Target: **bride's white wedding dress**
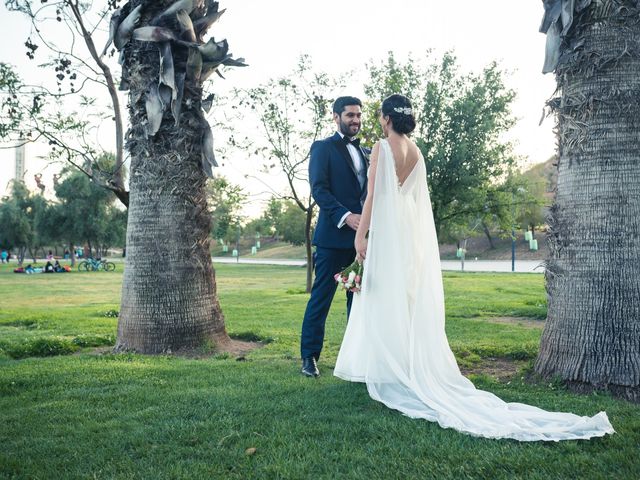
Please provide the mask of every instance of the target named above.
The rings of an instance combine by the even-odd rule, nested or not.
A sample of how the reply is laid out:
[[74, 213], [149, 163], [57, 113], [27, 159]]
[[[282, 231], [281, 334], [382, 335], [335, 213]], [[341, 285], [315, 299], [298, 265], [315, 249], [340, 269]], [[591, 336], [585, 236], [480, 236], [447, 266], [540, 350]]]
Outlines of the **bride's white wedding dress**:
[[361, 294], [355, 295], [346, 331], [333, 374], [348, 381], [365, 382], [372, 398], [413, 418], [423, 418], [468, 434], [490, 438], [510, 438], [522, 441], [585, 439], [615, 432], [604, 411], [590, 418], [568, 413], [548, 412], [536, 407], [518, 403], [507, 403], [491, 393], [479, 390], [461, 374], [446, 337], [444, 297], [437, 240], [427, 184], [424, 161], [420, 159], [404, 183], [400, 186], [396, 173], [393, 155], [387, 140], [381, 140], [380, 146], [364, 275]]

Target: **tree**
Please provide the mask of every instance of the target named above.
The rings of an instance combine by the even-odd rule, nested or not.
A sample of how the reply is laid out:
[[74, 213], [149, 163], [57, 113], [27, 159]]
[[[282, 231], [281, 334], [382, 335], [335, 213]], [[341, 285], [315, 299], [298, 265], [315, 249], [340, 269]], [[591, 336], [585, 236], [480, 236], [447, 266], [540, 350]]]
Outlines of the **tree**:
[[524, 189], [526, 193], [521, 200], [522, 204], [519, 209], [519, 214], [517, 218], [518, 224], [525, 230], [530, 230], [533, 238], [535, 236], [536, 228], [545, 223], [545, 209], [546, 195], [545, 182], [538, 178], [533, 178], [525, 172], [522, 176], [522, 180], [524, 184]]
[[514, 224], [516, 210], [519, 206], [514, 198], [518, 188], [505, 182], [497, 185], [489, 185], [485, 191], [485, 209], [477, 215], [477, 224], [488, 239], [491, 249], [495, 248], [493, 240], [492, 232], [498, 231], [499, 233], [511, 235]]
[[41, 249], [41, 258], [45, 258], [47, 254], [44, 249], [44, 246], [53, 247], [55, 248], [60, 243], [61, 237], [61, 230], [58, 222], [56, 209], [52, 202], [45, 200], [42, 207], [36, 213], [34, 221], [34, 226], [38, 239], [38, 245]]
[[[386, 60], [379, 64], [371, 62], [366, 66], [369, 73], [369, 81], [364, 87], [365, 97], [363, 105], [363, 115], [364, 121], [359, 135], [365, 144], [372, 146], [384, 135], [378, 120], [382, 100], [392, 94], [400, 93], [409, 97], [416, 107], [421, 104], [426, 76], [426, 72], [410, 57], [405, 64], [397, 61], [393, 52], [389, 51]], [[416, 111], [421, 110], [417, 107]]]
[[[291, 203], [272, 195], [268, 202], [260, 217], [250, 220], [243, 228], [243, 234], [246, 236], [254, 236], [257, 232], [261, 235], [268, 235], [277, 238], [282, 235], [279, 229], [282, 225], [281, 221], [284, 211], [285, 203]], [[302, 232], [303, 240], [301, 244], [304, 244], [304, 225], [303, 223]], [[298, 213], [305, 217], [304, 212], [300, 211]], [[294, 203], [293, 206], [297, 208]]]
[[280, 220], [283, 214], [284, 205], [284, 201], [276, 197], [271, 197], [264, 212], [263, 213], [263, 217], [269, 226], [273, 233], [277, 236], [282, 233], [278, 230], [278, 225], [280, 224]]
[[238, 227], [242, 218], [240, 212], [247, 198], [241, 186], [230, 183], [223, 175], [216, 175], [207, 183], [207, 190], [208, 202], [211, 208], [212, 220], [211, 234], [214, 239], [223, 239], [228, 240], [231, 233], [235, 238]]
[[116, 346], [116, 350], [157, 353], [198, 348], [208, 342], [215, 342], [219, 349], [227, 347], [230, 341], [225, 328], [224, 317], [217, 298], [215, 276], [209, 249], [211, 217], [207, 209], [206, 181], [216, 163], [213, 152], [213, 134], [203, 114], [211, 100], [203, 97], [203, 83], [222, 66], [243, 66], [244, 62], [232, 58], [227, 41], [203, 40], [204, 35], [224, 11], [218, 9], [218, 2], [197, 0], [162, 1], [132, 0], [112, 15], [112, 39], [122, 58], [122, 76], [129, 91], [130, 130], [127, 136], [127, 147], [131, 156], [129, 205], [126, 246], [127, 250]]
[[640, 106], [640, 51], [637, 40], [640, 36], [640, 3], [630, 0], [611, 0], [571, 2], [564, 0], [545, 1], [545, 14], [541, 30], [547, 33], [547, 55], [543, 71], [556, 73], [559, 96], [548, 102], [558, 121], [558, 180], [555, 200], [550, 210], [548, 239], [550, 250], [545, 276], [548, 295], [548, 313], [534, 370], [544, 377], [556, 376], [579, 390], [607, 389], [615, 394], [637, 401], [640, 397], [640, 291], [638, 287], [640, 248], [638, 241], [640, 210], [640, 163], [638, 158]]
[[[10, 10], [21, 12], [32, 22], [31, 35], [24, 44], [29, 58], [35, 60], [44, 49], [51, 56], [39, 65], [43, 70], [44, 78], [38, 85], [30, 85], [23, 82], [8, 64], [0, 63], [0, 93], [3, 98], [2, 107], [3, 117], [0, 121], [0, 138], [18, 143], [45, 141], [51, 148], [50, 157], [64, 159], [84, 173], [99, 185], [114, 192], [125, 206], [129, 203], [122, 173], [124, 164], [124, 132], [118, 88], [110, 67], [106, 49], [100, 55], [95, 42], [95, 33], [99, 32], [110, 8], [115, 8], [118, 0], [110, 0], [106, 9], [102, 5], [95, 7], [93, 2], [81, 2], [77, 0], [61, 0], [55, 1], [5, 0], [6, 7]], [[102, 152], [94, 131], [104, 121], [114, 122], [115, 163], [110, 171], [92, 171], [90, 167]], [[96, 85], [104, 90], [104, 97], [110, 99], [105, 107], [97, 99], [101, 96], [91, 89]], [[55, 40], [45, 34], [53, 28], [57, 34]], [[51, 80], [57, 88], [51, 88]]]
[[277, 223], [277, 230], [281, 235], [283, 240], [294, 245], [304, 245], [306, 240], [306, 214], [298, 208], [295, 203], [289, 200], [289, 201], [284, 202], [284, 210]]
[[557, 184], [557, 157], [554, 155], [545, 162], [537, 164], [532, 167], [528, 170], [522, 173], [523, 181], [526, 182], [526, 188], [530, 195], [531, 201], [525, 205], [518, 219], [519, 223], [526, 229], [530, 230], [533, 236], [535, 236], [535, 229], [541, 225], [545, 224], [549, 208], [552, 203]]
[[[90, 250], [104, 255], [109, 247], [114, 244], [124, 245], [124, 230], [126, 223], [126, 212], [113, 207], [114, 198], [108, 191], [98, 186], [77, 170], [67, 170], [68, 175], [56, 184], [56, 194], [60, 203], [50, 203], [41, 195], [33, 195], [22, 182], [13, 181], [10, 196], [5, 198], [0, 205], [0, 243], [10, 248], [17, 248], [19, 263], [23, 263], [27, 251], [35, 262], [38, 248], [55, 244], [59, 241], [67, 242], [72, 253], [75, 243], [88, 244]], [[74, 265], [73, 252], [71, 259]]]
[[100, 256], [107, 256], [108, 250], [112, 247], [119, 247], [124, 249], [126, 246], [126, 231], [128, 211], [122, 209], [115, 205], [110, 205], [107, 210], [106, 221], [106, 227], [101, 238], [102, 240], [100, 245], [101, 249]]
[[114, 198], [108, 191], [98, 186], [82, 173], [74, 169], [66, 168], [55, 187], [56, 196], [59, 201], [48, 209], [46, 222], [41, 226], [43, 231], [51, 232], [49, 238], [62, 241], [68, 244], [71, 255], [71, 264], [75, 265], [75, 258], [74, 245], [80, 244], [88, 247], [90, 255], [105, 256], [109, 247], [115, 245], [124, 246], [124, 233], [126, 226], [126, 213], [116, 208], [113, 204]]
[[[515, 164], [510, 144], [501, 140], [500, 136], [513, 125], [510, 106], [515, 94], [504, 86], [503, 75], [495, 62], [484, 68], [481, 73], [464, 75], [459, 72], [456, 59], [452, 53], [446, 53], [441, 60], [424, 67], [411, 59], [404, 64], [399, 63], [390, 52], [385, 62], [378, 66], [370, 66], [370, 79], [365, 89], [368, 99], [366, 108], [371, 116], [380, 99], [394, 93], [402, 93], [411, 98], [416, 113], [417, 125], [414, 137], [425, 159], [435, 223], [438, 234], [459, 230], [485, 214], [488, 209], [498, 209], [503, 205], [495, 203], [497, 186]], [[371, 121], [364, 134], [372, 140], [381, 136], [376, 122]]]
[[435, 78], [428, 79], [425, 89], [424, 101], [417, 141], [426, 160], [435, 223], [437, 231], [447, 222], [461, 223], [484, 212], [487, 204], [494, 205], [487, 196], [492, 192], [494, 198], [499, 198], [495, 191], [496, 181], [508, 173], [515, 163], [510, 144], [500, 141], [499, 137], [514, 124], [509, 109], [515, 93], [505, 88], [500, 71], [495, 63], [485, 68], [480, 75], [459, 76], [454, 56], [445, 55], [439, 65], [433, 68]]
[[29, 253], [35, 264], [36, 248], [39, 241], [36, 226], [36, 221], [40, 212], [46, 208], [46, 200], [40, 195], [33, 195], [22, 182], [14, 180], [11, 185], [10, 195], [2, 199], [0, 203], [0, 244], [10, 249], [17, 248], [18, 263], [22, 264], [27, 253]]
[[263, 216], [259, 218], [255, 218], [246, 223], [242, 229], [243, 235], [246, 237], [255, 237], [256, 234], [263, 235], [272, 235], [273, 231], [271, 226], [268, 220]]
[[308, 56], [302, 56], [296, 70], [286, 77], [272, 79], [265, 84], [245, 91], [236, 91], [236, 102], [240, 109], [243, 121], [255, 117], [260, 125], [265, 141], [246, 138], [240, 142], [232, 135], [230, 142], [232, 146], [259, 158], [263, 165], [263, 171], [277, 170], [284, 175], [287, 183], [287, 192], [280, 198], [293, 201], [305, 215], [305, 226], [304, 230], [307, 264], [306, 291], [311, 292], [313, 267], [312, 256], [312, 223], [314, 216], [315, 203], [309, 189], [308, 176], [308, 164], [311, 144], [316, 140], [327, 135], [331, 129], [330, 114], [331, 97], [338, 83], [325, 74], [313, 72]]
[[19, 249], [18, 260], [20, 264], [24, 261], [25, 252], [29, 245], [32, 233], [31, 225], [27, 216], [19, 207], [16, 202], [5, 200], [0, 205], [0, 243], [5, 248], [11, 249], [15, 248]]

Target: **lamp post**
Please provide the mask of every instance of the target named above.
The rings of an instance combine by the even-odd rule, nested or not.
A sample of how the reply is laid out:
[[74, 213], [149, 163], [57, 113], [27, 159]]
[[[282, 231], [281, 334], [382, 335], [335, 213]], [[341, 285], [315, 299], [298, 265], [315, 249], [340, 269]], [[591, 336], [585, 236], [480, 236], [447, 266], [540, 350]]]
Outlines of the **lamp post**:
[[513, 223], [512, 221], [511, 242], [511, 271], [514, 272], [515, 270], [515, 232]]
[[514, 272], [515, 270], [515, 230], [514, 226], [515, 222], [515, 204], [514, 193], [512, 190], [512, 213], [511, 244], [511, 271]]
[[240, 224], [238, 219], [237, 223], [237, 227], [236, 246], [236, 250], [237, 254], [236, 257], [237, 263], [239, 263], [240, 253], [239, 245], [240, 239]]

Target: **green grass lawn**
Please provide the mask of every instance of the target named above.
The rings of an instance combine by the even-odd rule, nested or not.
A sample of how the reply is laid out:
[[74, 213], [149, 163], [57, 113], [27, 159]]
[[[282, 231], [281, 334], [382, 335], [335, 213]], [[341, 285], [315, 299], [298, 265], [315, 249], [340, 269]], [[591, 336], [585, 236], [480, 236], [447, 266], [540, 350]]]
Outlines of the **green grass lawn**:
[[[97, 354], [94, 347], [114, 344], [122, 274], [121, 265], [115, 273], [77, 273], [50, 275], [15, 275], [4, 265], [0, 273], [0, 478], [286, 478], [453, 479], [470, 478], [539, 479], [576, 478], [640, 478], [640, 407], [602, 394], [575, 395], [555, 383], [525, 383], [523, 371], [500, 381], [488, 374], [472, 375], [475, 384], [508, 400], [587, 415], [606, 409], [617, 434], [589, 441], [534, 444], [473, 438], [424, 421], [410, 419], [370, 399], [363, 385], [344, 382], [330, 375], [345, 326], [344, 298], [337, 295], [327, 323], [327, 337], [320, 365], [323, 374], [317, 381], [299, 376], [298, 345], [300, 324], [306, 301], [303, 268], [238, 265], [217, 265], [218, 291], [231, 335], [261, 338], [270, 342], [241, 361], [223, 354], [197, 359], [162, 356]], [[447, 301], [447, 331], [453, 348], [464, 370], [494, 372], [486, 366], [517, 363], [527, 369], [536, 352], [546, 308], [543, 277], [535, 274], [500, 274], [445, 273]]]

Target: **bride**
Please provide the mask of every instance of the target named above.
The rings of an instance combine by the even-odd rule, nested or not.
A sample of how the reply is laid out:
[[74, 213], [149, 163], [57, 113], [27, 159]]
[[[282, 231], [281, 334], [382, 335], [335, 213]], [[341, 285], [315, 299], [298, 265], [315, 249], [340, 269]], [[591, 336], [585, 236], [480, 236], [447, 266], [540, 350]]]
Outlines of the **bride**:
[[548, 412], [536, 407], [518, 403], [506, 403], [492, 393], [479, 390], [461, 374], [445, 334], [445, 307], [438, 246], [426, 177], [425, 163], [418, 148], [408, 137], [416, 126], [409, 100], [401, 95], [392, 95], [382, 102], [380, 121], [386, 138], [379, 141], [372, 150], [368, 184], [368, 195], [355, 239], [357, 258], [365, 263], [361, 294], [355, 296], [346, 331], [333, 374], [345, 380], [365, 383], [372, 398], [413, 418], [423, 418], [472, 435], [490, 438], [510, 438], [522, 441], [583, 439], [615, 432], [604, 411], [590, 418], [568, 413]]

